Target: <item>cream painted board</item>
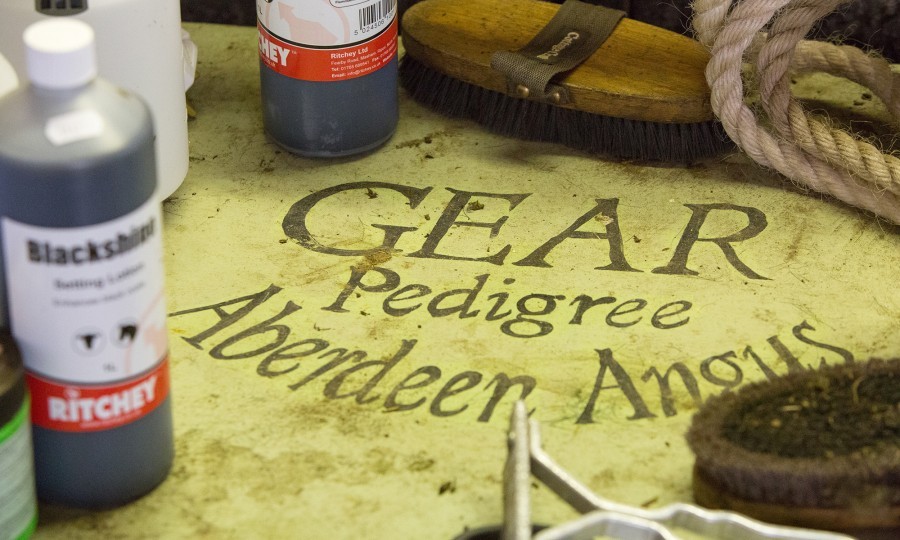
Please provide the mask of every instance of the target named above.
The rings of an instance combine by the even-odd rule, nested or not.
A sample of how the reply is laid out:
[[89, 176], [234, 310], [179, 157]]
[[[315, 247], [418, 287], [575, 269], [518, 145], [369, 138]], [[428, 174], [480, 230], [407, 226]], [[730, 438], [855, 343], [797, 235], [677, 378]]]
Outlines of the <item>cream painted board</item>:
[[[469, 122], [447, 120], [402, 97], [399, 130], [383, 148], [367, 156], [329, 161], [295, 158], [267, 140], [261, 124], [255, 28], [186, 24], [201, 53], [197, 79], [188, 96], [197, 116], [190, 124], [191, 168], [185, 183], [164, 206], [167, 280], [178, 457], [170, 476], [154, 493], [109, 513], [83, 513], [44, 508], [37, 538], [332, 538], [449, 539], [467, 528], [496, 523], [502, 518], [500, 485], [509, 408], [524, 387], [550, 455], [598, 493], [626, 504], [653, 506], [689, 500], [692, 458], [682, 436], [701, 400], [730, 387], [800, 367], [900, 354], [900, 291], [895, 283], [900, 261], [899, 229], [830, 199], [804, 193], [737, 154], [687, 168], [606, 161], [557, 146], [516, 141], [488, 134]], [[555, 524], [575, 514], [541, 486], [533, 502], [535, 521]], [[839, 108], [861, 91], [835, 89], [826, 97], [813, 94], [835, 86], [815, 79], [802, 82], [806, 91]], [[385, 245], [385, 231], [402, 231], [392, 245]], [[865, 102], [863, 113], [878, 116], [878, 106]]]

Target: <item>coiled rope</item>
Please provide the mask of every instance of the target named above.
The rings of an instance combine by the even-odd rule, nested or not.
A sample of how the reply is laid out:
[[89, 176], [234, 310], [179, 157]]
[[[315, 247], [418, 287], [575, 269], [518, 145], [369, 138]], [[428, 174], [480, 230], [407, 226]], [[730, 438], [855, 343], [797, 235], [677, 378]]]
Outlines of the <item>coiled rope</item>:
[[[815, 22], [850, 0], [694, 0], [692, 24], [697, 38], [711, 50], [711, 59], [705, 73], [711, 92], [712, 108], [733, 141], [757, 163], [776, 170], [796, 183], [826, 194], [900, 224], [900, 160], [854, 134], [837, 128], [805, 111], [789, 91], [791, 73], [819, 71], [848, 79], [868, 88], [886, 104], [895, 126], [900, 126], [900, 73], [893, 73], [887, 61], [853, 47], [803, 39]], [[745, 62], [754, 65], [764, 123], [745, 102], [745, 87], [742, 69]]]

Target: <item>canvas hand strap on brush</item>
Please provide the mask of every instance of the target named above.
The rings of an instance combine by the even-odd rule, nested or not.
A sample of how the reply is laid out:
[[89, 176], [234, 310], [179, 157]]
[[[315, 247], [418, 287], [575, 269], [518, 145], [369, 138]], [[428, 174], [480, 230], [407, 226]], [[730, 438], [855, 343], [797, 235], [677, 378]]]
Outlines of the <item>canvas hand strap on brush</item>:
[[507, 51], [497, 51], [491, 57], [491, 67], [507, 76], [508, 94], [559, 104], [567, 103], [569, 99], [565, 87], [550, 83], [553, 77], [576, 67], [593, 54], [611, 34], [621, 19], [625, 16], [625, 12], [589, 4], [575, 0], [567, 0], [547, 25], [524, 47], [515, 52]]
[[[826, 194], [900, 224], [900, 160], [856, 136], [806, 112], [789, 92], [791, 72], [819, 71], [846, 78], [867, 87], [885, 103], [896, 125], [900, 125], [900, 74], [892, 72], [886, 60], [865, 53], [857, 48], [803, 40], [815, 22], [849, 0], [696, 0], [693, 5], [694, 12], [693, 25], [697, 36], [712, 52], [705, 76], [710, 86], [712, 108], [732, 140], [756, 162], [776, 170], [801, 185]], [[753, 64], [763, 115], [759, 116], [744, 102], [745, 84], [741, 70], [745, 62]], [[768, 34], [761, 32], [769, 24]]]

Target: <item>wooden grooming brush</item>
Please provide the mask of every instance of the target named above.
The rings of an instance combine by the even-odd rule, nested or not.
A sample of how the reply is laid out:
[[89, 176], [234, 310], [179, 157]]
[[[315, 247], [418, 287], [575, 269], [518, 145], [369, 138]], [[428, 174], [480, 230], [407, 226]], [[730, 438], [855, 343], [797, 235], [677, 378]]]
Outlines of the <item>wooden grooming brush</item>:
[[756, 384], [709, 399], [694, 417], [686, 438], [696, 457], [694, 473], [694, 496], [699, 505], [732, 510], [766, 521], [788, 525], [812, 527], [885, 538], [900, 538], [900, 359], [843, 364], [792, 374]]
[[[519, 51], [540, 69], [559, 61], [555, 53], [596, 32], [591, 26], [574, 40], [568, 24], [589, 19], [579, 14], [556, 26], [556, 33], [542, 49], [536, 36], [549, 33], [544, 27], [570, 6], [532, 0], [423, 0], [409, 7], [402, 19], [402, 37], [406, 55], [401, 59], [400, 82], [412, 98], [451, 117], [469, 118], [500, 134], [531, 140], [557, 142], [576, 149], [619, 158], [675, 162], [688, 162], [720, 154], [733, 147], [710, 109], [710, 94], [703, 74], [710, 55], [701, 44], [683, 35], [622, 17], [599, 47], [576, 66], [555, 75], [545, 91], [529, 88], [491, 66], [497, 63], [497, 54]], [[600, 18], [614, 16], [608, 8], [591, 6]]]

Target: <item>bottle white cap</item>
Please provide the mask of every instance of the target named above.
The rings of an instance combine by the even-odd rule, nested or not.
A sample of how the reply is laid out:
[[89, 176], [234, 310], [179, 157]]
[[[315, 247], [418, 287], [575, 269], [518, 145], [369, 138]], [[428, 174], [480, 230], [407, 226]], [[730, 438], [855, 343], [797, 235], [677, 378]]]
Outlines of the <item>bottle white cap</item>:
[[25, 31], [23, 37], [26, 53], [26, 68], [29, 80], [36, 86], [54, 89], [72, 88], [86, 84], [97, 76], [96, 55], [93, 30], [88, 24], [70, 17], [58, 17], [31, 24]]

